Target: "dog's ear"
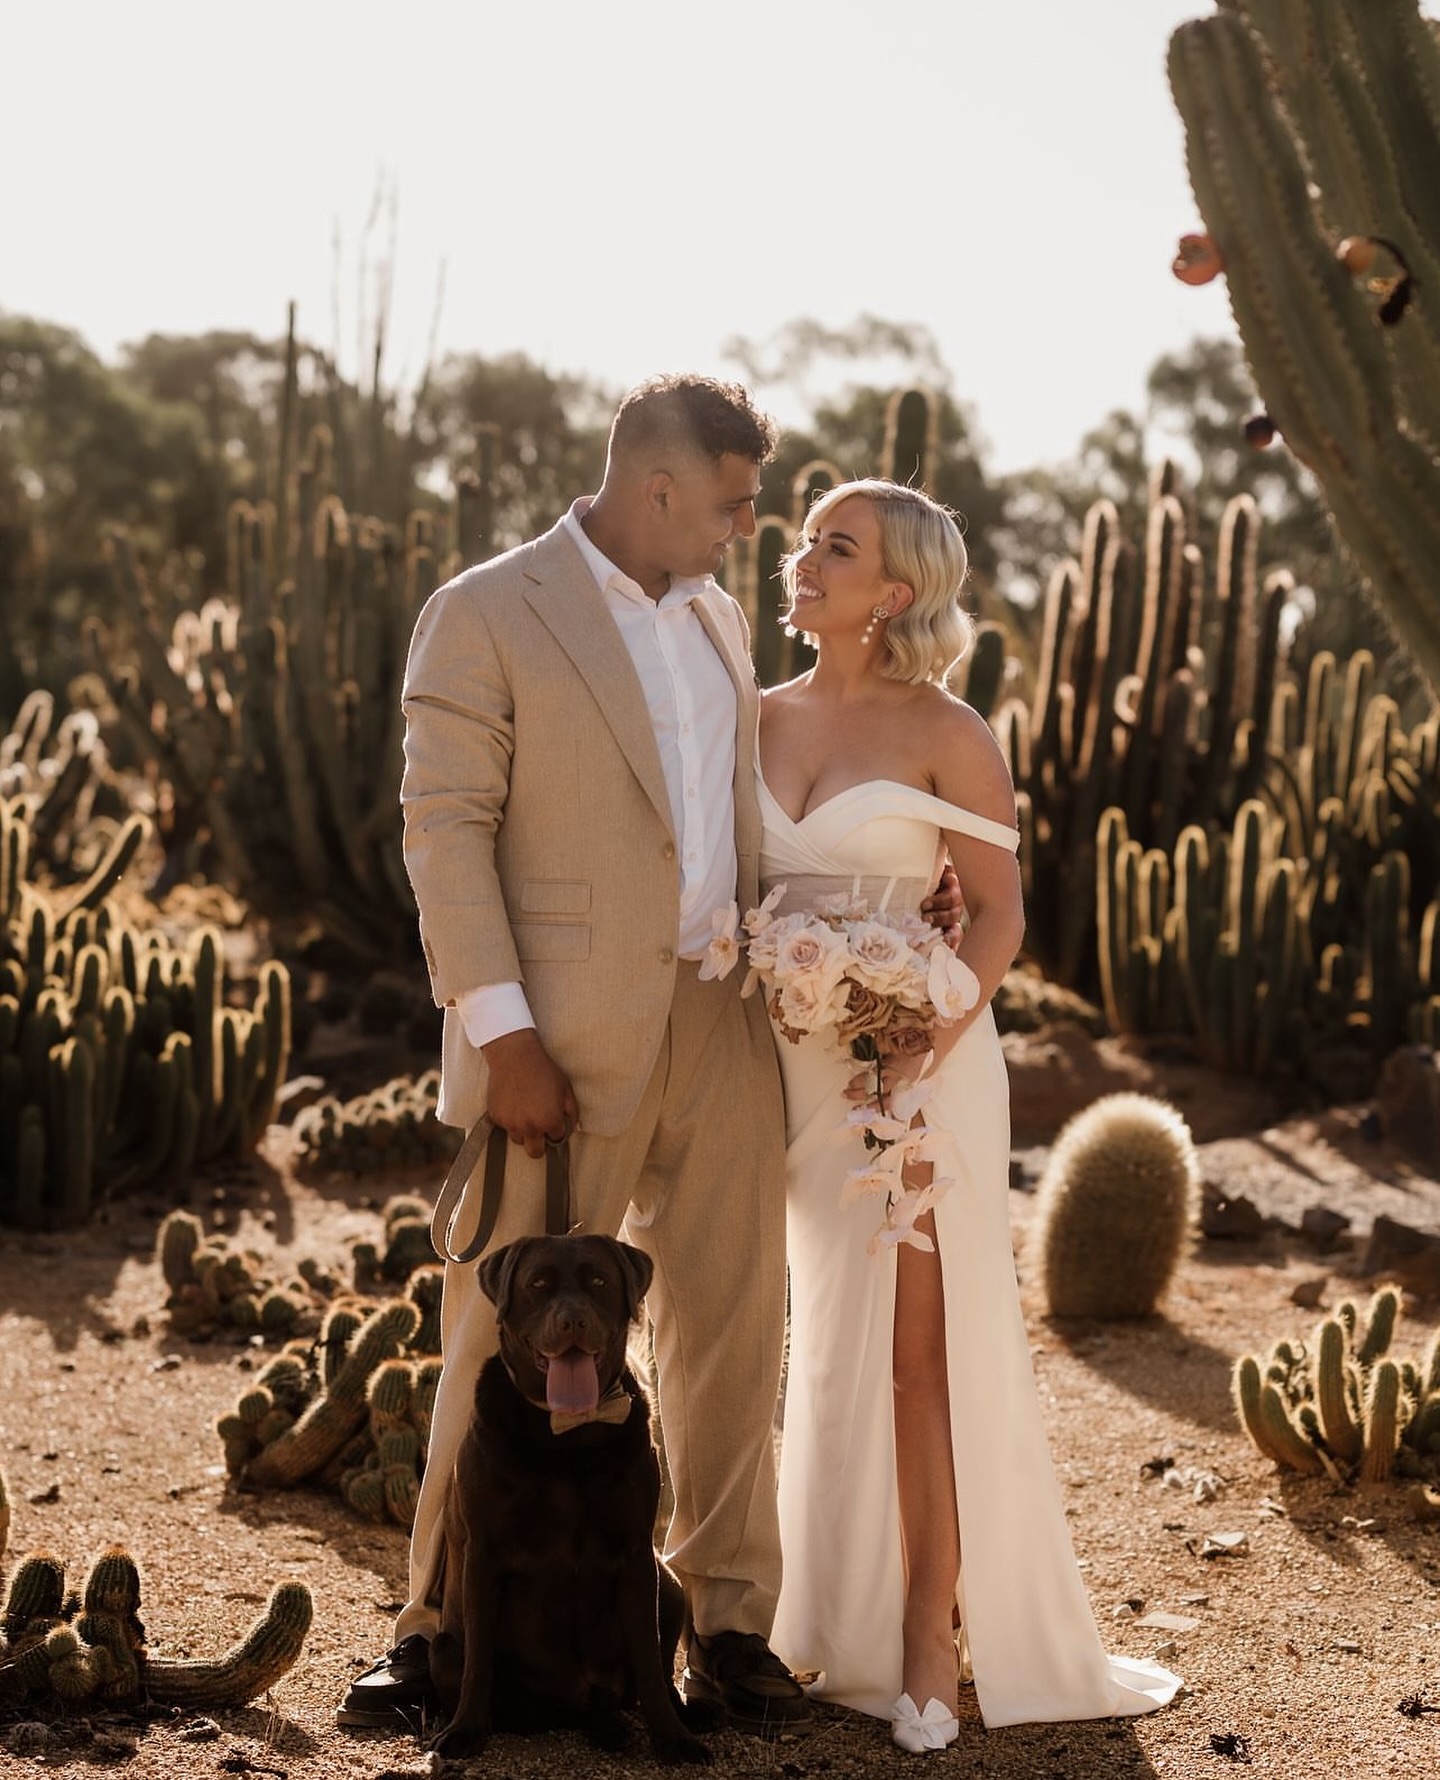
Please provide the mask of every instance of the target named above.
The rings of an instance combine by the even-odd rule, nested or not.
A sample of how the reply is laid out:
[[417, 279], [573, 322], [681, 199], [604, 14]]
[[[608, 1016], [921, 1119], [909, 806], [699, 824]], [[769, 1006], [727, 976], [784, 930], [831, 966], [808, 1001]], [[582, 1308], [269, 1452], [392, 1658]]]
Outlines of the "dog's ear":
[[626, 1291], [626, 1299], [629, 1318], [632, 1322], [638, 1317], [642, 1300], [653, 1278], [653, 1263], [648, 1254], [634, 1246], [617, 1240], [615, 1245], [621, 1265]]
[[522, 1238], [488, 1254], [477, 1265], [477, 1275], [481, 1288], [497, 1307], [497, 1320], [504, 1321], [509, 1311], [509, 1299], [515, 1272], [525, 1250], [533, 1239]]

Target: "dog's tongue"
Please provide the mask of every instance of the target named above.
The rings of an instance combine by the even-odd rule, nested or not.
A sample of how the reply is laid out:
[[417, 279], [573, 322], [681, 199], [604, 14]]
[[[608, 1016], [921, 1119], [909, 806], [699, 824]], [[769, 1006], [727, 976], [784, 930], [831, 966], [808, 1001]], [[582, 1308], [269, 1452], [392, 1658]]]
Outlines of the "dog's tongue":
[[578, 1349], [573, 1349], [563, 1355], [550, 1357], [546, 1371], [547, 1403], [550, 1410], [568, 1414], [585, 1414], [597, 1406], [599, 1392], [598, 1372], [595, 1357]]

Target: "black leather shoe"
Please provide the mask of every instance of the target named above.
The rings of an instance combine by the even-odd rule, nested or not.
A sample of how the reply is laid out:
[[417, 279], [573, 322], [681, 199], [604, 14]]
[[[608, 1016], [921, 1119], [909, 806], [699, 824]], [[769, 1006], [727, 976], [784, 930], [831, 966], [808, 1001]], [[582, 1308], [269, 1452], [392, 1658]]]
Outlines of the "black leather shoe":
[[353, 1728], [414, 1729], [427, 1711], [437, 1704], [429, 1667], [429, 1641], [422, 1635], [412, 1633], [352, 1682], [336, 1712], [337, 1724]]
[[809, 1728], [812, 1720], [812, 1706], [800, 1684], [759, 1635], [725, 1631], [705, 1638], [693, 1633], [687, 1651], [684, 1687], [686, 1703], [721, 1707], [733, 1727], [766, 1737]]

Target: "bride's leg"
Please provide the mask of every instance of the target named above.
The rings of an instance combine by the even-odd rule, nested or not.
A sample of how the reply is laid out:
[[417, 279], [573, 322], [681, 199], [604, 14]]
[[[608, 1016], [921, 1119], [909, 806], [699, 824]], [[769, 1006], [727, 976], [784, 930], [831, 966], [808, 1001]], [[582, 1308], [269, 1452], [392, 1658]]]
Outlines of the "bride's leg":
[[[894, 1417], [898, 1491], [905, 1578], [903, 1634], [903, 1687], [921, 1710], [932, 1697], [954, 1712], [957, 1700], [957, 1670], [953, 1618], [961, 1557], [951, 1440], [944, 1318], [944, 1292], [939, 1250], [926, 1254], [905, 1243], [898, 1248], [893, 1354]], [[933, 1214], [925, 1214], [916, 1226], [935, 1241]]]

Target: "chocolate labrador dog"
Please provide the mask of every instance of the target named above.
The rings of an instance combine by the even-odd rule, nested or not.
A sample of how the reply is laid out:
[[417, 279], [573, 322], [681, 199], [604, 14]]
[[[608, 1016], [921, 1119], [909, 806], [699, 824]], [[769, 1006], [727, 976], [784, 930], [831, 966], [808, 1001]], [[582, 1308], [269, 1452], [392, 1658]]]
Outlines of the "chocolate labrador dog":
[[432, 1680], [449, 1719], [432, 1746], [448, 1757], [477, 1753], [491, 1732], [579, 1728], [605, 1749], [622, 1748], [630, 1736], [622, 1712], [639, 1703], [657, 1760], [708, 1763], [710, 1753], [689, 1728], [671, 1675], [686, 1612], [680, 1583], [657, 1558], [652, 1537], [661, 1481], [646, 1399], [626, 1360], [626, 1337], [650, 1282], [653, 1266], [644, 1252], [608, 1237], [572, 1235], [521, 1239], [479, 1262], [479, 1284], [496, 1305], [501, 1350], [483, 1366], [447, 1503], [441, 1625], [430, 1652]]

